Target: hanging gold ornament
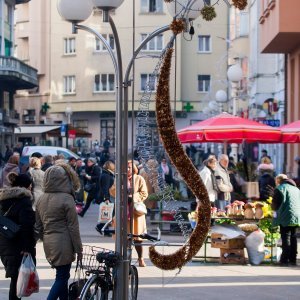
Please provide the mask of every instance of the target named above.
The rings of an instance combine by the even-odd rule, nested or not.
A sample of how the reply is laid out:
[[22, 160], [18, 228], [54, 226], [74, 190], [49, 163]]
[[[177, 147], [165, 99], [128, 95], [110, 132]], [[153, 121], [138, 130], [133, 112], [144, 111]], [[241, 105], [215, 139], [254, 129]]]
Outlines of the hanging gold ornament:
[[203, 19], [207, 21], [210, 21], [217, 17], [217, 15], [214, 7], [212, 6], [204, 6], [201, 10], [201, 14]]
[[156, 116], [159, 133], [165, 149], [170, 159], [192, 192], [200, 201], [197, 210], [197, 224], [195, 228], [186, 243], [178, 250], [174, 253], [166, 255], [160, 253], [156, 251], [155, 246], [149, 247], [149, 257], [152, 263], [157, 267], [164, 270], [172, 270], [178, 268], [180, 269], [198, 253], [206, 238], [210, 225], [211, 212], [208, 194], [205, 186], [198, 172], [190, 159], [187, 155], [181, 143], [178, 138], [175, 127], [175, 123], [172, 114], [170, 102], [169, 90], [170, 72], [173, 49], [169, 48], [166, 53], [160, 73], [156, 96]]
[[170, 25], [170, 29], [173, 31], [174, 35], [176, 35], [180, 33], [184, 30], [186, 26], [184, 20], [182, 19], [174, 19]]
[[240, 10], [244, 10], [247, 6], [248, 2], [247, 4], [247, 0], [231, 0], [233, 1], [233, 5]]

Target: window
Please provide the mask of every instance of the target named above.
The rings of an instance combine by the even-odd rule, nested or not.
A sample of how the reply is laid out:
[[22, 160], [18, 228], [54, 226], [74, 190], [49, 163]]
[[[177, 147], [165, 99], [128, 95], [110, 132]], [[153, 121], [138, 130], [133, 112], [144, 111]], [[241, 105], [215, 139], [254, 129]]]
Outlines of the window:
[[76, 87], [75, 76], [64, 76], [64, 93], [67, 94], [74, 94], [76, 91]]
[[198, 38], [198, 51], [202, 53], [205, 52], [203, 53], [207, 52], [211, 52], [211, 37], [208, 35], [199, 35]]
[[209, 92], [210, 88], [210, 84], [211, 76], [209, 75], [198, 75], [198, 91], [201, 92]]
[[154, 91], [156, 90], [156, 82], [157, 78], [151, 74], [141, 74], [141, 91], [147, 91], [145, 90]]
[[64, 41], [64, 54], [72, 54], [76, 53], [75, 40], [75, 38], [65, 38]]
[[[89, 138], [81, 138], [77, 137], [79, 138], [75, 138], [75, 144], [79, 151], [81, 151], [86, 148], [89, 144]], [[89, 122], [88, 120], [74, 120], [73, 122], [73, 126], [76, 128], [82, 129], [83, 130], [87, 132], [88, 132], [88, 128]]]
[[163, 0], [141, 0], [141, 12], [146, 13], [152, 13], [163, 12]]
[[101, 145], [103, 145], [103, 144], [107, 137], [108, 137], [111, 142], [111, 146], [114, 147], [115, 147], [115, 120], [111, 119], [106, 119], [108, 120], [101, 120], [101, 126], [100, 130], [101, 134]]
[[[145, 51], [161, 51], [163, 48], [163, 35], [161, 34], [154, 38], [145, 45], [142, 50]], [[141, 37], [142, 41], [146, 39], [148, 35], [149, 34], [141, 34]]]
[[[98, 52], [103, 51], [107, 51], [106, 47], [105, 46], [102, 41], [97, 38], [95, 38], [95, 50]], [[114, 38], [112, 34], [102, 34], [102, 35], [108, 43], [113, 51], [115, 47], [115, 43]]]
[[115, 89], [115, 75], [113, 74], [96, 74], [95, 76], [94, 91], [97, 92], [101, 92], [114, 91]]

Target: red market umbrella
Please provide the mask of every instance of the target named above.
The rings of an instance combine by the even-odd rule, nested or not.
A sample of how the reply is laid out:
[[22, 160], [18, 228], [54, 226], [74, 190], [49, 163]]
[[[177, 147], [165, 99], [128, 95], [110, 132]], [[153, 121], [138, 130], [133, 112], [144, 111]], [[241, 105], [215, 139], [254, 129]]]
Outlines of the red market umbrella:
[[179, 139], [183, 143], [200, 143], [204, 142], [227, 143], [257, 142], [262, 143], [280, 143], [281, 137], [281, 132], [278, 128], [259, 123], [255, 121], [239, 117], [223, 112], [223, 113], [203, 121], [201, 121], [192, 125], [177, 131]]
[[284, 143], [300, 143], [300, 120], [281, 126], [279, 129], [280, 129], [282, 134], [281, 138], [281, 142]]

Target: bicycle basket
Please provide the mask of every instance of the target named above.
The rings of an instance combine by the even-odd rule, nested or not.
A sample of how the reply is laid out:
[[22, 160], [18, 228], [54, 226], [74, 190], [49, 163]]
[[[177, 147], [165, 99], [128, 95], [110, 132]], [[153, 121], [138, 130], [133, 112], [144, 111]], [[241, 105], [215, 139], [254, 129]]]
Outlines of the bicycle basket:
[[97, 254], [102, 253], [112, 253], [112, 251], [111, 250], [95, 246], [85, 245], [83, 245], [83, 253], [82, 262], [80, 268], [89, 271], [95, 270], [99, 270], [104, 269], [105, 263], [103, 262], [100, 263], [96, 258]]

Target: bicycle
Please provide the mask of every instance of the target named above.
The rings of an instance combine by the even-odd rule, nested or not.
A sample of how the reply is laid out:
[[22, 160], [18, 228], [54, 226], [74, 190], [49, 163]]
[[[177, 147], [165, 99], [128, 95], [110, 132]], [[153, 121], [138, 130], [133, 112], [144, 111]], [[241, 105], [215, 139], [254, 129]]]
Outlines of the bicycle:
[[[114, 299], [113, 296], [114, 286], [116, 274], [116, 267], [120, 260], [120, 255], [114, 251], [99, 247], [84, 245], [83, 257], [80, 266], [85, 272], [87, 276], [92, 275], [85, 284], [80, 294], [80, 300], [103, 300]], [[128, 237], [131, 242], [128, 248], [129, 270], [129, 290], [128, 299], [131, 300], [136, 300], [138, 295], [138, 271], [135, 265], [131, 264], [131, 254], [134, 243], [133, 238], [140, 238], [145, 239], [151, 242], [156, 242], [160, 240], [160, 231], [158, 231], [158, 237], [154, 237], [147, 234], [142, 234], [138, 235], [134, 234], [128, 234]], [[116, 230], [107, 230], [106, 227], [109, 223], [108, 221], [102, 229], [102, 233], [110, 233], [114, 234]]]

